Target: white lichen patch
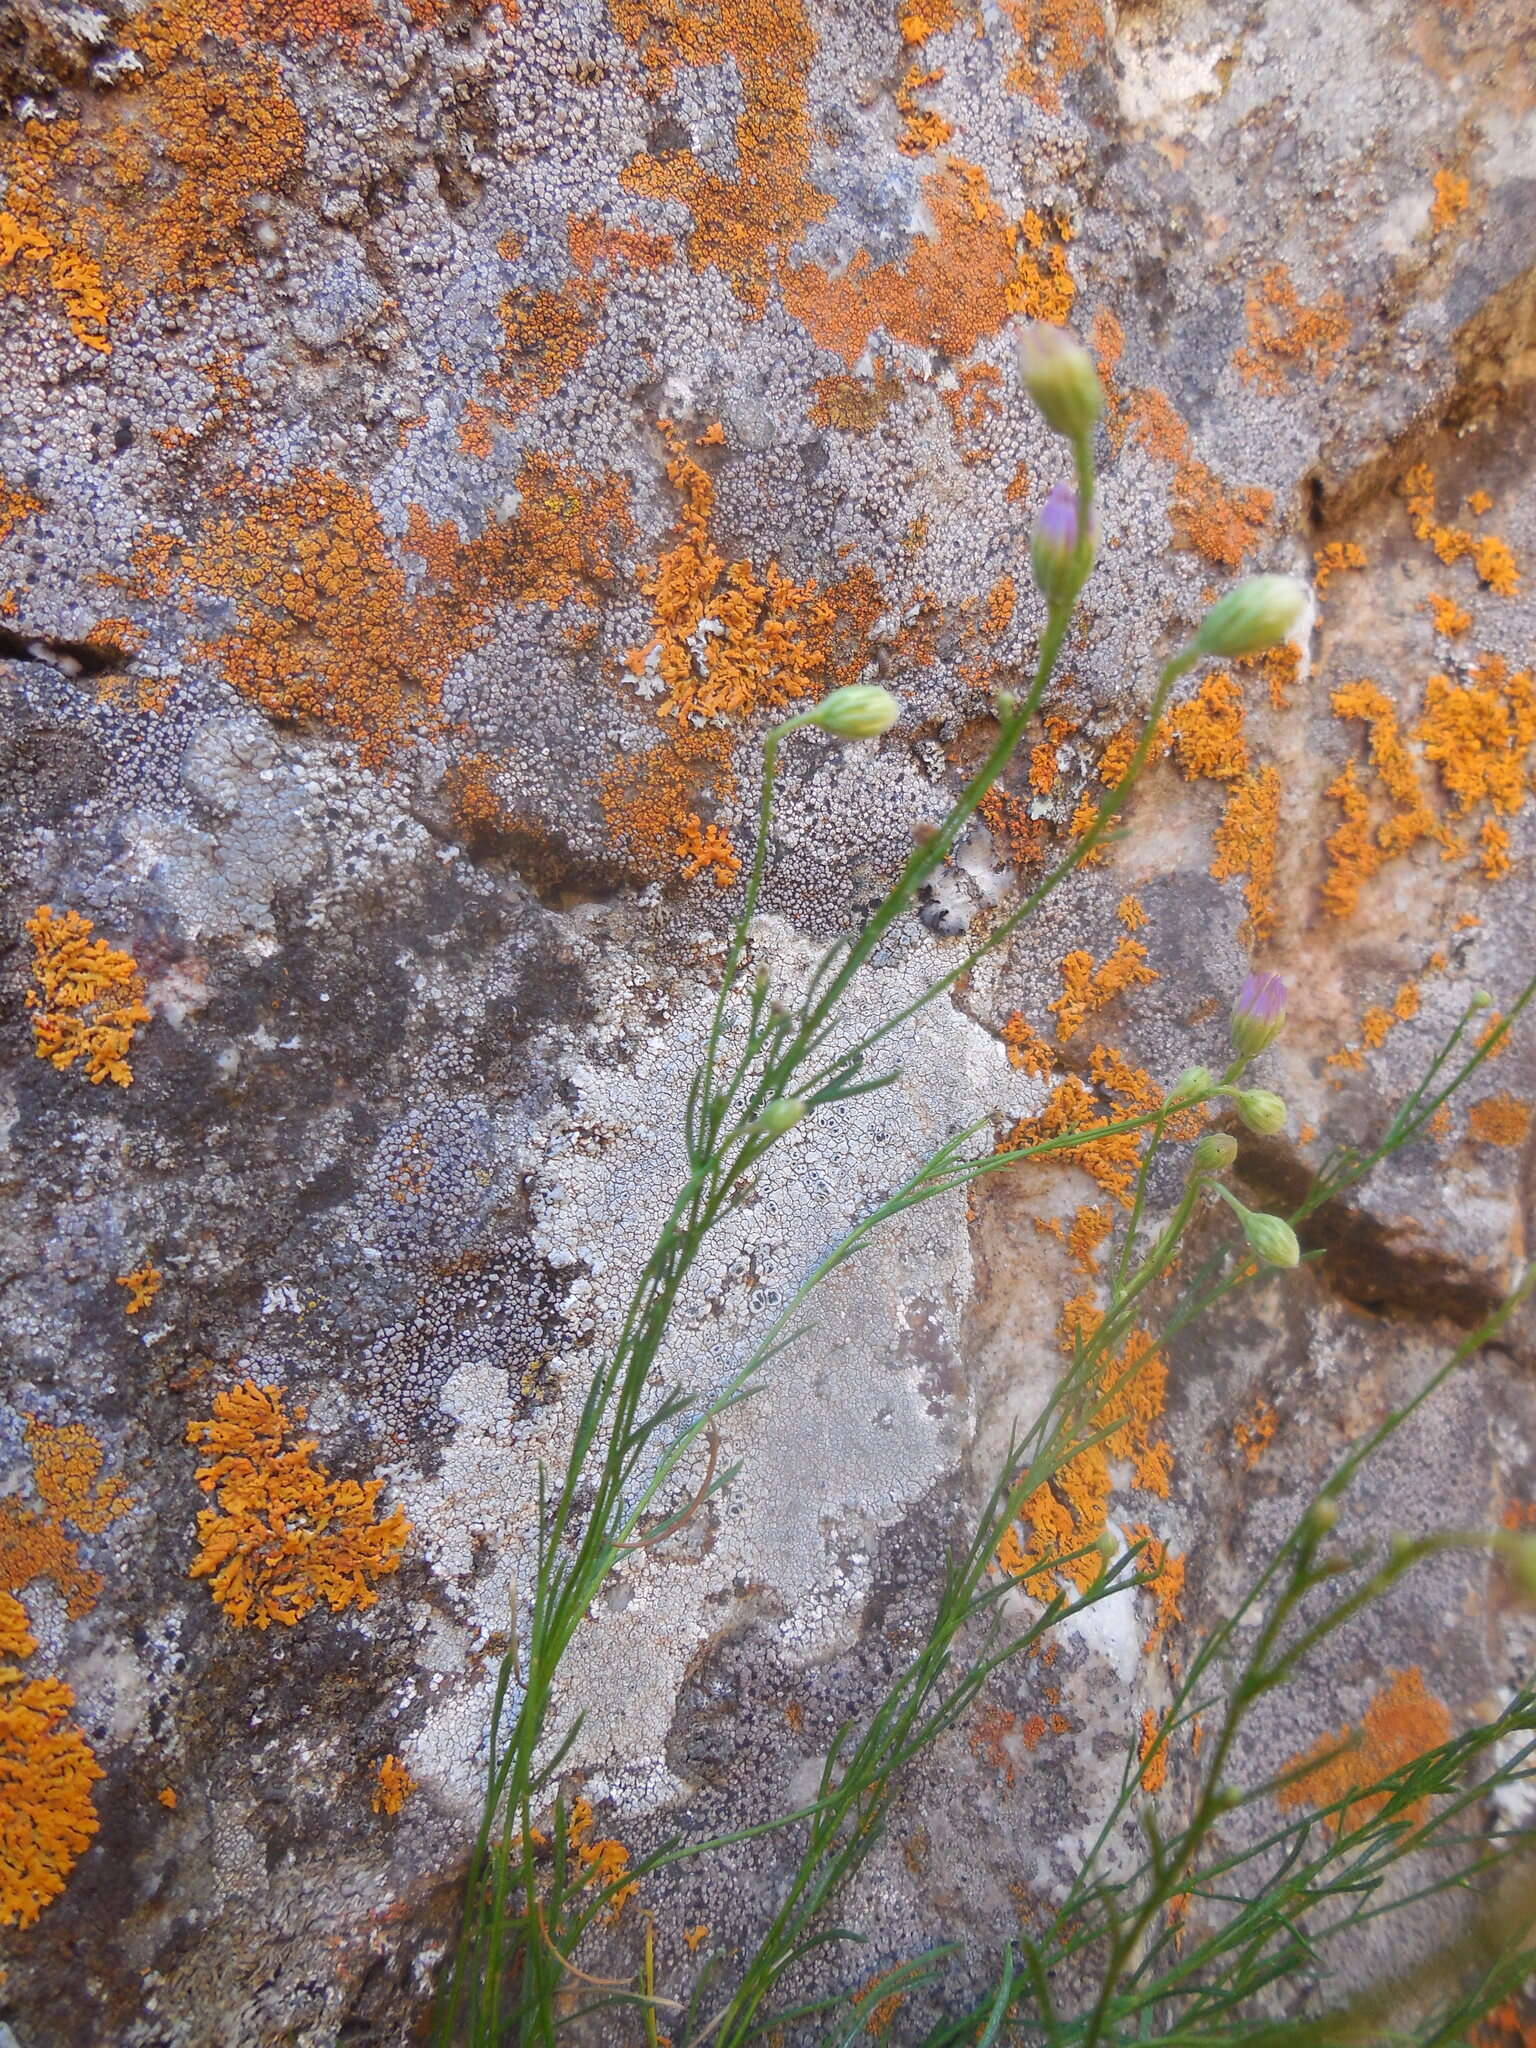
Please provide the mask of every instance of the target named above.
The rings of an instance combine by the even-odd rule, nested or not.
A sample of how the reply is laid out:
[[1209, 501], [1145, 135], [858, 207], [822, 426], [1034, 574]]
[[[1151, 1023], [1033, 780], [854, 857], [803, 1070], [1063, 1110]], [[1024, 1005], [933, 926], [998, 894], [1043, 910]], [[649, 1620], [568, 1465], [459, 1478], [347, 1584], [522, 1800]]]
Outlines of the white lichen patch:
[[[630, 1554], [568, 1656], [561, 1716], [585, 1715], [575, 1762], [618, 1772], [616, 1783], [656, 1785], [679, 1682], [689, 1661], [726, 1620], [741, 1589], [771, 1597], [782, 1612], [781, 1637], [791, 1656], [817, 1657], [848, 1641], [869, 1588], [877, 1535], [957, 1463], [972, 1424], [970, 1399], [949, 1371], [972, 1281], [963, 1194], [951, 1194], [883, 1224], [866, 1252], [833, 1275], [808, 1309], [809, 1332], [763, 1371], [755, 1397], [725, 1418], [723, 1458], [743, 1468], [727, 1492], [677, 1544]], [[565, 1072], [562, 1102], [530, 1136], [526, 1158], [533, 1238], [546, 1259], [570, 1277], [563, 1309], [569, 1325], [590, 1331], [591, 1345], [550, 1362], [564, 1389], [560, 1402], [517, 1421], [516, 1386], [493, 1368], [461, 1371], [443, 1393], [460, 1426], [432, 1480], [401, 1479], [400, 1501], [421, 1532], [432, 1567], [478, 1632], [505, 1629], [514, 1575], [527, 1585], [539, 1467], [558, 1474], [591, 1361], [614, 1343], [627, 1291], [686, 1172], [678, 1112], [707, 1030], [714, 990], [691, 982], [665, 991], [617, 988], [586, 1057]], [[905, 1069], [893, 1089], [812, 1114], [777, 1147], [747, 1200], [714, 1234], [677, 1311], [654, 1378], [711, 1395], [739, 1370], [777, 1312], [843, 1231], [882, 1200], [938, 1144], [987, 1107], [1011, 1118], [1037, 1106], [1038, 1086], [1010, 1068], [997, 1041], [944, 1000], [892, 1035], [879, 1064]], [[444, 1793], [470, 1807], [478, 1792], [473, 1753], [483, 1726], [487, 1668], [432, 1709], [412, 1757]], [[943, 951], [914, 941], [874, 968], [861, 1022], [909, 1003], [944, 964]], [[754, 961], [787, 998], [805, 980], [817, 951], [781, 922], [764, 918], [754, 932]], [[476, 1545], [496, 1562], [471, 1578]]]

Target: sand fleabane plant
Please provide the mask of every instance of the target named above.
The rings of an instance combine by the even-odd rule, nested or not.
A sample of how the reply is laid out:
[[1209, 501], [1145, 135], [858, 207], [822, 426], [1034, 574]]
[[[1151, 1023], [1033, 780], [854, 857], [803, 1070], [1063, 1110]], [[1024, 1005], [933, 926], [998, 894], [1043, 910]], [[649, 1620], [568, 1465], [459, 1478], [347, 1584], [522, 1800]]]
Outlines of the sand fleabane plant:
[[[790, 1974], [828, 1941], [824, 1917], [868, 1853], [903, 1771], [965, 1711], [992, 1671], [1069, 1617], [1146, 1581], [1140, 1550], [1100, 1533], [1041, 1563], [1066, 1581], [1021, 1630], [997, 1552], [1025, 1502], [1076, 1456], [1114, 1435], [1128, 1380], [1195, 1315], [1268, 1269], [1296, 1264], [1306, 1205], [1289, 1219], [1250, 1212], [1220, 1180], [1234, 1159], [1233, 1140], [1214, 1132], [1195, 1149], [1178, 1203], [1159, 1229], [1148, 1228], [1149, 1177], [1170, 1120], [1227, 1098], [1250, 1129], [1273, 1125], [1277, 1099], [1244, 1077], [1283, 1023], [1284, 989], [1261, 976], [1238, 997], [1226, 1070], [1188, 1069], [1156, 1109], [1093, 1126], [1092, 1141], [1138, 1133], [1143, 1154], [1102, 1317], [1079, 1335], [1068, 1369], [1007, 1457], [969, 1532], [939, 1569], [932, 1625], [918, 1657], [833, 1748], [815, 1799], [755, 1830], [800, 1829], [801, 1859], [768, 1928], [709, 2012], [684, 2012], [655, 1985], [651, 1962], [623, 1985], [596, 1979], [576, 1959], [584, 1934], [614, 1907], [617, 1887], [590, 1884], [573, 1846], [560, 1779], [580, 1724], [559, 1719], [557, 1682], [563, 1660], [611, 1572], [628, 1553], [672, 1534], [735, 1476], [721, 1457], [727, 1418], [803, 1328], [802, 1309], [818, 1287], [902, 1211], [1024, 1162], [1083, 1148], [1082, 1131], [997, 1149], [985, 1114], [962, 1126], [832, 1244], [727, 1383], [709, 1395], [652, 1384], [668, 1325], [705, 1243], [782, 1138], [829, 1105], [889, 1087], [900, 1076], [872, 1059], [881, 1044], [1012, 936], [1107, 837], [1147, 762], [1173, 686], [1204, 657], [1258, 650], [1300, 629], [1308, 594], [1288, 578], [1251, 578], [1221, 600], [1160, 671], [1127, 767], [1057, 866], [913, 1000], [848, 1036], [845, 1001], [862, 971], [950, 854], [1039, 711], [1096, 555], [1094, 432], [1104, 401], [1090, 358], [1069, 336], [1033, 330], [1020, 349], [1024, 384], [1071, 452], [1072, 479], [1051, 493], [1031, 539], [1031, 568], [1045, 608], [1034, 670], [1023, 688], [997, 695], [995, 743], [936, 828], [924, 835], [864, 925], [830, 945], [800, 991], [786, 994], [743, 972], [763, 884], [781, 750], [812, 727], [846, 743], [876, 743], [899, 719], [899, 702], [879, 685], [845, 686], [765, 734], [755, 845], [702, 1056], [682, 1110], [688, 1170], [631, 1293], [615, 1344], [597, 1363], [576, 1418], [565, 1473], [540, 1497], [535, 1562], [494, 1692], [485, 1805], [470, 1864], [463, 1932], [438, 2004], [438, 2041], [550, 2043], [581, 2003], [635, 2006], [651, 2038], [664, 2011], [672, 2040], [745, 2044], [772, 2022]], [[1192, 1220], [1214, 1201], [1232, 1207], [1239, 1227], [1157, 1318]], [[626, 1887], [680, 1858], [705, 1855], [738, 1836], [675, 1845], [624, 1873]], [[1343, 1154], [1317, 1186], [1336, 1194], [1373, 1164]], [[796, 2025], [851, 2003], [842, 1993], [799, 2004]], [[1010, 1962], [987, 2040], [1014, 2005]], [[943, 1959], [917, 1959], [910, 1980], [928, 1982]], [[1390, 1150], [1423, 1126], [1395, 1123]], [[1135, 1331], [1144, 1344], [1130, 1364], [1121, 1356]], [[676, 1507], [685, 1471], [703, 1471]], [[1479, 1047], [1450, 1085], [1487, 1055]]]

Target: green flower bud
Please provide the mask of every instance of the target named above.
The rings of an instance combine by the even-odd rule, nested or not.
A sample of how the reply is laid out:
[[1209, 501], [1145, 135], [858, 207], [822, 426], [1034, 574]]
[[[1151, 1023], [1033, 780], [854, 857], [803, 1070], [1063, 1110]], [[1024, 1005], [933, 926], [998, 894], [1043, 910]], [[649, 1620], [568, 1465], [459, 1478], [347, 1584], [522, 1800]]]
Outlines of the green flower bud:
[[1193, 1066], [1183, 1071], [1178, 1077], [1168, 1095], [1167, 1102], [1169, 1106], [1185, 1105], [1199, 1102], [1207, 1097], [1214, 1091], [1217, 1084], [1211, 1071], [1203, 1066]]
[[1227, 1785], [1218, 1785], [1211, 1794], [1211, 1805], [1216, 1813], [1230, 1813], [1243, 1803], [1243, 1794], [1238, 1787]]
[[1250, 1131], [1263, 1136], [1275, 1135], [1285, 1128], [1288, 1114], [1286, 1105], [1281, 1097], [1271, 1091], [1263, 1089], [1246, 1089], [1236, 1091], [1234, 1099], [1241, 1120]]
[[1104, 394], [1093, 363], [1087, 352], [1067, 332], [1038, 322], [1026, 326], [1018, 344], [1018, 359], [1021, 378], [1048, 425], [1067, 438], [1078, 439], [1090, 432], [1103, 412]]
[[1309, 592], [1293, 577], [1277, 575], [1260, 575], [1246, 578], [1208, 610], [1193, 643], [1201, 653], [1227, 658], [1257, 654], [1288, 639], [1306, 620], [1312, 606]]
[[1329, 1534], [1338, 1524], [1340, 1512], [1337, 1502], [1329, 1496], [1324, 1496], [1313, 1502], [1307, 1511], [1304, 1521], [1305, 1531], [1315, 1540]]
[[1416, 1541], [1404, 1532], [1397, 1532], [1389, 1539], [1388, 1554], [1389, 1563], [1396, 1569], [1403, 1569], [1414, 1560], [1417, 1549]]
[[1114, 1535], [1106, 1528], [1100, 1531], [1093, 1546], [1105, 1563], [1110, 1563], [1118, 1556], [1120, 1547]]
[[1245, 1237], [1250, 1248], [1266, 1264], [1283, 1269], [1297, 1266], [1300, 1259], [1299, 1242], [1291, 1226], [1282, 1219], [1266, 1213], [1242, 1210], [1240, 1214]]
[[892, 694], [879, 685], [851, 684], [834, 689], [808, 716], [807, 721], [842, 739], [864, 739], [880, 737], [895, 724], [900, 714], [900, 706]]
[[1536, 1536], [1527, 1535], [1514, 1538], [1503, 1550], [1509, 1570], [1518, 1587], [1528, 1600], [1536, 1603]]
[[1203, 1137], [1195, 1148], [1193, 1158], [1196, 1169], [1203, 1172], [1221, 1171], [1231, 1166], [1237, 1156], [1238, 1148], [1236, 1140], [1228, 1134], [1212, 1132]]
[[779, 1136], [791, 1129], [801, 1121], [807, 1112], [807, 1103], [801, 1098], [788, 1097], [777, 1099], [767, 1104], [749, 1128], [758, 1135]]
[[1484, 1012], [1492, 1006], [1492, 997], [1486, 990], [1478, 990], [1472, 996], [1468, 1004], [1469, 1011], [1476, 1013]]

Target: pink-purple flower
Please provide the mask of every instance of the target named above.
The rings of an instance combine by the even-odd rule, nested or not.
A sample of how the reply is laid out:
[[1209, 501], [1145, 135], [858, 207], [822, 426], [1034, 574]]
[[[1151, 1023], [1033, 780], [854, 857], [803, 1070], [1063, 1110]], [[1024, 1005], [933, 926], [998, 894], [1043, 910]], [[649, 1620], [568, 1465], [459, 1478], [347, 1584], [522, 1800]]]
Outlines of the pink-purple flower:
[[1278, 974], [1271, 972], [1254, 972], [1246, 978], [1231, 1014], [1230, 1038], [1235, 1051], [1244, 1059], [1256, 1058], [1279, 1034], [1285, 1022], [1287, 993], [1286, 985]]

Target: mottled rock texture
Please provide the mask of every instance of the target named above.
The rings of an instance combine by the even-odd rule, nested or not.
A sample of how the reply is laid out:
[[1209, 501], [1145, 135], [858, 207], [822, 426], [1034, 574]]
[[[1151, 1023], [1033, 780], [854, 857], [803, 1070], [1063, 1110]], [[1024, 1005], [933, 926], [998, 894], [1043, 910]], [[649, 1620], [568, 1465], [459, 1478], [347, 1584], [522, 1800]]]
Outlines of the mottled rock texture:
[[[1293, 1194], [1332, 1142], [1376, 1132], [1476, 986], [1504, 1001], [1529, 970], [1536, 913], [1534, 48], [1520, 0], [1106, 4], [1091, 0], [159, 0], [0, 4], [0, 258], [6, 401], [0, 427], [0, 1336], [7, 1386], [0, 1561], [36, 1644], [18, 1668], [73, 1691], [70, 1797], [93, 1802], [98, 1830], [50, 1851], [63, 1889], [9, 1942], [0, 2009], [23, 2045], [406, 2042], [423, 2017], [475, 1811], [490, 1689], [536, 1499], [680, 1166], [679, 1112], [735, 902], [764, 724], [838, 680], [883, 677], [905, 710], [879, 748], [793, 745], [757, 955], [786, 985], [879, 890], [978, 754], [1040, 623], [1021, 542], [1064, 461], [1018, 387], [1011, 338], [1021, 317], [1073, 321], [1106, 376], [1101, 560], [1044, 722], [934, 901], [892, 937], [859, 1000], [868, 1018], [912, 996], [1062, 846], [1168, 651], [1241, 568], [1317, 575], [1313, 660], [1193, 677], [1119, 845], [901, 1040], [905, 1084], [797, 1130], [681, 1309], [668, 1367], [711, 1387], [838, 1230], [952, 1128], [986, 1113], [1005, 1131], [1077, 1074], [1103, 1099], [1220, 1054], [1222, 1013], [1250, 956], [1293, 981], [1292, 1026], [1262, 1076], [1292, 1103], [1291, 1135], [1243, 1149], [1252, 1198]], [[1087, 1291], [1112, 1192], [1071, 1165], [993, 1181], [888, 1229], [728, 1432], [743, 1476], [714, 1510], [620, 1573], [573, 1661], [565, 1709], [588, 1714], [572, 1766], [606, 1832], [631, 1844], [764, 1816], [804, 1790], [834, 1726], [910, 1648], [946, 1537], [1059, 1367], [1057, 1315]], [[1146, 1708], [1317, 1476], [1484, 1312], [1530, 1245], [1536, 1051], [1527, 1033], [1421, 1145], [1318, 1226], [1319, 1265], [1257, 1288], [1174, 1350], [1165, 1403], [1108, 1511], [1185, 1561], [1181, 1618], [1132, 1601], [1001, 1681], [911, 1789], [856, 1901], [864, 1977], [938, 1937], [973, 1940], [978, 1981], [1020, 1912], [1071, 1869]], [[1453, 1724], [1490, 1705], [1533, 1641], [1495, 1574], [1458, 1557], [1351, 1634], [1254, 1747], [1259, 1770], [1360, 1715], [1393, 1671], [1416, 1669]], [[1361, 1531], [1526, 1519], [1536, 1498], [1529, 1322], [1449, 1388], [1362, 1486]], [[662, 1981], [674, 1990], [761, 1925], [782, 1848], [648, 1887]], [[326, 1561], [263, 1553], [262, 1515], [302, 1496], [342, 1517]], [[282, 1389], [287, 1435], [187, 1440], [245, 1382]], [[42, 905], [93, 925], [48, 990], [26, 928]], [[266, 1592], [245, 1607], [214, 1566], [234, 1555]], [[377, 1796], [387, 1756], [415, 1781], [396, 1814]], [[117, 1028], [132, 1078], [86, 1073]]]

